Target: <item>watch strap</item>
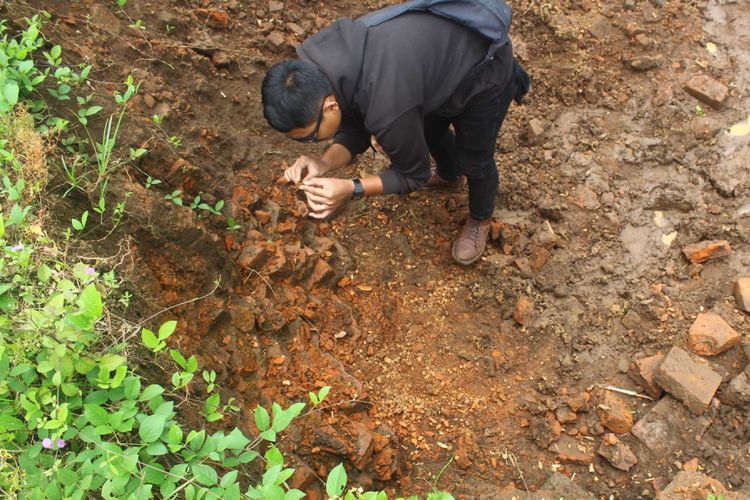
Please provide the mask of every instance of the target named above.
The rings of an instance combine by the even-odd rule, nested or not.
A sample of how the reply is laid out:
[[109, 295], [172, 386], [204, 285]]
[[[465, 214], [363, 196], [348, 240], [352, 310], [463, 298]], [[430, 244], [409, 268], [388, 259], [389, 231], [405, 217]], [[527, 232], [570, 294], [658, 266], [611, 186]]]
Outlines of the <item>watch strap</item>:
[[354, 191], [352, 196], [352, 200], [357, 200], [361, 199], [364, 195], [364, 187], [360, 179], [358, 178], [353, 178], [352, 181], [354, 185]]

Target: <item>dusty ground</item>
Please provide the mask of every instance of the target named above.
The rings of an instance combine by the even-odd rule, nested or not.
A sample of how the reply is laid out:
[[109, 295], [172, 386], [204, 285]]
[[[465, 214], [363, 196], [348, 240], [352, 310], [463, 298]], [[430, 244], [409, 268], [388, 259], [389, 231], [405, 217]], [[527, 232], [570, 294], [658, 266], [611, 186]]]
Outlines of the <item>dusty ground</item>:
[[[208, 294], [207, 298], [170, 310], [180, 322], [179, 346], [219, 373], [224, 386], [244, 407], [236, 421], [252, 433], [249, 411], [259, 402], [299, 399], [316, 386], [333, 385], [332, 406], [307, 416], [283, 441], [304, 473], [295, 479], [312, 493], [331, 466], [345, 458], [358, 483], [407, 493], [429, 491], [435, 474], [456, 454], [438, 485], [469, 498], [497, 498], [504, 486], [534, 490], [556, 469], [594, 494], [622, 498], [652, 497], [694, 456], [707, 473], [736, 490], [750, 484], [750, 405], [714, 403], [705, 416], [710, 423], [665, 452], [652, 453], [630, 434], [621, 436], [640, 462], [626, 474], [596, 455], [603, 431], [595, 411], [607, 385], [638, 390], [625, 373], [632, 359], [686, 345], [687, 330], [700, 310], [717, 311], [747, 339], [749, 317], [735, 308], [731, 283], [750, 266], [750, 136], [730, 136], [725, 129], [748, 118], [750, 107], [750, 5], [743, 1], [513, 1], [515, 50], [533, 78], [533, 89], [524, 106], [513, 106], [499, 140], [497, 158], [502, 177], [492, 246], [479, 264], [467, 269], [452, 264], [449, 250], [466, 210], [466, 194], [418, 194], [358, 202], [330, 224], [308, 221], [292, 189], [274, 183], [286, 163], [317, 150], [288, 141], [265, 126], [258, 91], [266, 67], [293, 54], [293, 44], [342, 15], [354, 16], [390, 2], [236, 1], [177, 2], [129, 0], [121, 12], [112, 1], [45, 1], [17, 2], [13, 8], [41, 7], [53, 13], [49, 34], [75, 59], [94, 63], [93, 84], [102, 103], [129, 71], [143, 83], [120, 144], [150, 149], [140, 164], [121, 173], [111, 187], [114, 199], [129, 195], [128, 226], [118, 235], [131, 237], [126, 270], [136, 286], [138, 308], [149, 312]], [[175, 188], [211, 201], [222, 199], [243, 230], [228, 233], [224, 217], [208, 217], [162, 199]], [[710, 74], [731, 91], [718, 111], [688, 95], [682, 87], [694, 74]], [[556, 415], [585, 457], [575, 464], [547, 449], [555, 440], [555, 412], [571, 400], [581, 401], [577, 415]], [[694, 267], [681, 253], [681, 246], [706, 239], [729, 240], [734, 251], [727, 257]], [[739, 347], [711, 359], [728, 381], [748, 364]], [[388, 167], [385, 158], [369, 154], [343, 175]], [[654, 403], [624, 396], [637, 421]], [[145, 189], [146, 175], [165, 181], [158, 188]], [[129, 26], [140, 19], [145, 30]]]

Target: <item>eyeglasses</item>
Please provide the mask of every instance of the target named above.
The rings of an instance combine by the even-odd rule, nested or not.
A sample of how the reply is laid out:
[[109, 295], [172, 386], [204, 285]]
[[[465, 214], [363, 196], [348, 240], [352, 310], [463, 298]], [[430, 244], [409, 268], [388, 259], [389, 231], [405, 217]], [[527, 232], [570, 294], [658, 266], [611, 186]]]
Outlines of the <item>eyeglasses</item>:
[[325, 100], [324, 100], [319, 113], [317, 120], [316, 126], [313, 132], [307, 136], [300, 138], [296, 138], [293, 140], [303, 143], [314, 143], [318, 141], [317, 135], [322, 121], [325, 103]]

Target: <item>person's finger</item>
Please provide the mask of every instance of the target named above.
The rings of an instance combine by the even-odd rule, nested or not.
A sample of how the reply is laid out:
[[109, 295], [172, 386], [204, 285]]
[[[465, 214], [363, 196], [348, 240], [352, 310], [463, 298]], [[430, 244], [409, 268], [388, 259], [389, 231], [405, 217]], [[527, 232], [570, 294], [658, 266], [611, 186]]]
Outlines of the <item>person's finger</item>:
[[316, 203], [322, 203], [320, 204], [330, 205], [330, 200], [324, 197], [312, 194], [307, 194], [307, 199], [312, 201]]
[[302, 184], [299, 188], [307, 193], [311, 193], [318, 196], [326, 197], [326, 190], [322, 186], [310, 184]]
[[321, 213], [315, 212], [310, 212], [308, 215], [313, 218], [320, 219], [324, 219], [330, 214], [327, 212], [319, 212]]
[[330, 208], [328, 204], [316, 202], [308, 200], [308, 205], [312, 210], [314, 212], [320, 212], [326, 210]]

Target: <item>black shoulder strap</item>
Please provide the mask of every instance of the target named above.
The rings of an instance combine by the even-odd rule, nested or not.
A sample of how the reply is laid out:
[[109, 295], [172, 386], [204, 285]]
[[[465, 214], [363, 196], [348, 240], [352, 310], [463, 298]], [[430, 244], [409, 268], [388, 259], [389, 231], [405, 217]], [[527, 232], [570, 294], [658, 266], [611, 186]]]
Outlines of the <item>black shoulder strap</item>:
[[497, 50], [508, 42], [508, 36], [512, 15], [512, 11], [509, 5], [503, 0], [412, 0], [405, 3], [392, 6], [370, 13], [357, 20], [369, 27], [376, 26], [403, 14], [409, 12], [428, 12], [454, 21], [480, 34], [492, 42], [488, 54], [488, 58], [492, 56]]

